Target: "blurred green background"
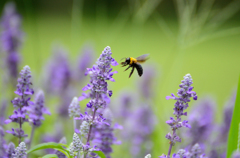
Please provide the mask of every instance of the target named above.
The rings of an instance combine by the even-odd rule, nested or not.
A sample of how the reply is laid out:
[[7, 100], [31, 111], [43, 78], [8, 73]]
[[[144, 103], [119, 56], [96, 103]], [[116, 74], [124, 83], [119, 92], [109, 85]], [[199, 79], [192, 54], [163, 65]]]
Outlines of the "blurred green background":
[[[44, 74], [43, 69], [44, 65], [52, 53], [52, 47], [54, 43], [59, 43], [69, 50], [70, 61], [74, 61], [79, 54], [82, 47], [86, 44], [92, 44], [96, 52], [95, 61], [106, 45], [111, 47], [114, 58], [119, 62], [122, 57], [135, 57], [149, 53], [151, 58], [142, 66], [153, 65], [158, 76], [154, 79], [153, 90], [156, 96], [152, 98], [153, 108], [158, 120], [152, 139], [154, 143], [153, 148], [153, 157], [159, 156], [163, 153], [167, 153], [168, 142], [164, 135], [170, 131], [165, 122], [172, 114], [172, 109], [175, 101], [166, 101], [166, 96], [177, 92], [178, 86], [184, 75], [189, 73], [193, 76], [194, 88], [200, 98], [206, 95], [212, 96], [216, 101], [217, 105], [216, 122], [222, 122], [222, 112], [223, 106], [234, 90], [237, 85], [240, 69], [240, 4], [239, 0], [220, 0], [216, 1], [210, 0], [185, 1], [159, 0], [147, 0], [149, 1], [135, 0], [108, 1], [101, 0], [97, 1], [91, 0], [86, 1], [82, 0], [16, 0], [17, 8], [23, 19], [23, 29], [25, 33], [25, 39], [21, 49], [22, 59], [20, 68], [28, 64], [33, 72], [34, 80], [40, 84], [40, 75]], [[120, 72], [114, 76], [116, 83], [110, 83], [110, 86], [114, 93], [113, 100], [118, 97], [118, 93], [121, 89], [126, 88], [137, 93], [137, 85], [141, 79], [135, 73], [130, 79], [128, 78], [129, 72], [123, 72], [123, 68], [118, 66], [114, 69]], [[55, 121], [62, 121], [57, 119], [57, 115], [52, 110], [53, 116], [47, 116], [46, 120], [40, 130], [45, 132], [54, 130], [51, 124]], [[123, 157], [122, 153], [127, 151], [121, 151], [121, 146], [114, 146], [114, 152], [111, 157]], [[71, 140], [73, 131], [67, 132], [67, 137]], [[2, 0], [0, 4], [1, 11], [6, 1]], [[47, 101], [47, 106], [51, 108], [53, 101]], [[82, 93], [80, 88], [77, 96]]]

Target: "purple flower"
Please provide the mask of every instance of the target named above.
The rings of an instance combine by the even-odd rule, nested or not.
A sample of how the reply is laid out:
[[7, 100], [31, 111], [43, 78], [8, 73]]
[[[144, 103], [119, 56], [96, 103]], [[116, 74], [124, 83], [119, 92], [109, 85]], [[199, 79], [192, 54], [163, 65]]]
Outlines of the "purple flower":
[[51, 94], [60, 95], [62, 96], [69, 85], [70, 84], [71, 76], [71, 72], [69, 63], [67, 55], [68, 53], [63, 48], [55, 47], [54, 46], [53, 55], [50, 60], [49, 60], [45, 69], [44, 74], [48, 74], [48, 76], [45, 76], [45, 80], [47, 92], [48, 92]]
[[15, 129], [13, 127], [11, 131], [5, 131], [8, 133], [12, 134], [12, 135], [17, 137], [20, 138], [27, 137], [28, 135], [24, 133], [23, 129], [19, 128]]
[[172, 158], [208, 158], [204, 156], [206, 155], [202, 152], [202, 150], [198, 144], [195, 144], [191, 149], [190, 151], [184, 150], [185, 149], [180, 149], [178, 152], [173, 154]]
[[34, 127], [38, 127], [42, 124], [42, 120], [44, 120], [43, 114], [47, 114], [49, 115], [51, 114], [45, 106], [45, 101], [44, 92], [40, 90], [36, 95], [35, 102], [34, 104], [30, 106], [29, 115], [29, 121]]
[[6, 117], [6, 111], [7, 105], [8, 105], [6, 100], [4, 100], [1, 102], [0, 109], [0, 125], [3, 125]]
[[17, 88], [15, 92], [20, 97], [16, 97], [13, 101], [12, 99], [12, 105], [13, 103], [15, 109], [13, 115], [9, 116], [9, 119], [5, 121], [6, 124], [11, 122], [15, 122], [19, 124], [20, 128], [18, 129], [12, 129], [12, 131], [8, 131], [6, 132], [10, 133], [19, 138], [19, 140], [20, 142], [22, 137], [26, 137], [28, 135], [25, 135], [23, 129], [22, 130], [22, 125], [23, 123], [28, 121], [29, 120], [25, 117], [29, 114], [27, 112], [29, 108], [29, 104], [32, 104], [31, 100], [30, 102], [31, 97], [34, 93], [33, 89], [30, 87], [32, 86], [31, 79], [31, 74], [30, 67], [26, 65], [20, 73], [20, 78], [18, 78], [18, 81]]
[[106, 81], [108, 80], [113, 81], [115, 81], [112, 77], [114, 73], [117, 73], [117, 71], [112, 72], [112, 70], [111, 65], [115, 66], [118, 65], [116, 61], [111, 57], [111, 51], [110, 47], [107, 46], [102, 53], [98, 59], [96, 63], [98, 64], [96, 65], [94, 65], [93, 68], [88, 68], [86, 72], [86, 74], [89, 74], [91, 78], [90, 81], [90, 83], [86, 85], [83, 89], [83, 91], [88, 90], [90, 90], [91, 91], [89, 96], [92, 98], [89, 103], [88, 106], [88, 107], [93, 108], [89, 105], [93, 105], [94, 108], [101, 108], [99, 107], [105, 108], [105, 106], [109, 103], [109, 99], [108, 94], [112, 95], [112, 91], [108, 91], [108, 85]]
[[117, 110], [119, 111], [116, 111], [117, 114], [120, 113], [120, 117], [124, 118], [129, 117], [132, 115], [132, 105], [134, 102], [134, 96], [129, 93], [126, 91], [125, 91], [121, 94], [120, 98], [119, 103], [120, 101], [120, 109]]
[[[112, 95], [112, 91], [109, 91], [108, 88], [107, 80], [114, 81], [112, 77], [114, 73], [118, 73], [116, 71], [112, 72], [111, 64], [112, 65], [117, 65], [117, 63], [111, 56], [111, 50], [109, 46], [107, 46], [103, 51], [97, 61], [97, 65], [94, 65], [93, 68], [88, 68], [86, 74], [90, 74], [90, 83], [86, 85], [83, 89], [83, 91], [88, 90], [90, 90], [90, 94], [86, 95], [82, 95], [82, 99], [85, 96], [90, 96], [91, 99], [87, 105], [88, 108], [94, 108], [96, 112], [98, 108], [105, 108], [108, 104], [110, 101], [108, 94]], [[88, 119], [84, 121], [89, 121]]]
[[109, 125], [105, 124], [97, 124], [97, 125], [93, 127], [93, 133], [92, 133], [94, 136], [93, 141], [92, 141], [94, 145], [102, 151], [103, 151], [105, 155], [107, 158], [111, 158], [110, 153], [112, 153], [112, 145], [118, 143], [116, 138], [113, 133], [114, 129], [111, 125], [112, 123], [112, 115], [110, 110], [109, 109], [105, 109], [104, 111], [104, 115], [106, 118], [106, 123], [107, 121]]
[[131, 125], [135, 125], [131, 128], [131, 133], [130, 137], [131, 143], [131, 152], [134, 158], [135, 157], [139, 157], [146, 154], [147, 153], [151, 152], [151, 147], [152, 142], [150, 141], [150, 137], [153, 131], [155, 124], [155, 120], [154, 115], [152, 109], [148, 106], [145, 105], [138, 108], [128, 119], [131, 123]]
[[236, 92], [234, 92], [231, 97], [225, 105], [224, 108], [223, 118], [223, 122], [220, 128], [220, 136], [222, 137], [219, 137], [221, 141], [225, 143], [227, 140], [229, 130], [232, 118], [233, 109], [235, 104], [236, 96]]
[[197, 105], [195, 105], [190, 114], [188, 118], [191, 123], [190, 124], [192, 128], [183, 133], [188, 139], [191, 146], [197, 143], [203, 143], [208, 140], [211, 133], [214, 128], [214, 120], [216, 103], [210, 98], [205, 98], [199, 101]]
[[141, 92], [143, 97], [148, 98], [150, 98], [153, 94], [154, 90], [153, 92], [153, 82], [155, 77], [156, 79], [156, 71], [154, 66], [149, 66], [145, 68], [144, 69], [144, 75], [142, 77], [140, 85], [139, 83], [140, 88], [140, 92]]
[[174, 110], [173, 114], [174, 114], [176, 118], [171, 117], [169, 118], [171, 119], [166, 122], [171, 128], [173, 132], [173, 134], [167, 134], [166, 138], [169, 139], [170, 143], [170, 145], [167, 157], [170, 157], [171, 152], [172, 148], [176, 141], [181, 142], [181, 140], [179, 136], [177, 136], [176, 131], [178, 129], [184, 126], [184, 127], [191, 128], [191, 126], [187, 123], [189, 122], [185, 120], [181, 122], [181, 116], [183, 115], [187, 115], [187, 112], [183, 112], [188, 108], [188, 102], [190, 102], [190, 98], [192, 97], [195, 101], [197, 98], [196, 92], [192, 91], [193, 87], [191, 86], [193, 82], [192, 83], [192, 78], [190, 74], [188, 74], [184, 76], [184, 80], [180, 81], [183, 82], [179, 85], [180, 89], [178, 91], [178, 97], [177, 97], [173, 94], [170, 95], [172, 96], [167, 96], [166, 99], [172, 99], [176, 100], [175, 106], [173, 110]]
[[83, 149], [83, 145], [79, 137], [76, 133], [74, 133], [73, 138], [73, 140], [71, 144], [70, 143], [69, 151], [71, 156], [75, 157], [77, 155], [77, 151], [78, 152]]
[[[109, 95], [110, 97], [112, 95], [112, 91], [108, 90], [108, 85], [107, 80], [114, 81], [116, 81], [112, 78], [114, 73], [118, 73], [116, 71], [112, 72], [111, 64], [113, 66], [115, 66], [119, 64], [113, 59], [111, 55], [112, 55], [111, 49], [108, 45], [102, 52], [95, 65], [91, 68], [87, 68], [86, 75], [89, 74], [90, 78], [90, 83], [86, 85], [83, 89], [83, 91], [90, 90], [90, 94], [84, 94], [78, 99], [81, 100], [87, 98], [91, 98], [91, 99], [87, 105], [87, 108], [93, 112], [92, 115], [87, 112], [84, 113], [86, 114], [80, 114], [80, 117], [74, 119], [80, 119], [87, 122], [90, 125], [87, 140], [86, 146], [83, 145], [84, 155], [87, 156], [90, 145], [91, 133], [93, 126], [95, 127], [99, 126], [110, 125], [103, 116], [102, 111], [102, 109], [106, 108], [110, 101]], [[72, 153], [74, 154], [74, 150], [72, 149]], [[94, 146], [92, 150], [95, 150]]]
[[[58, 157], [59, 158], [66, 158], [65, 154], [64, 154], [61, 152], [57, 150], [56, 149], [55, 153]], [[67, 144], [66, 137], [64, 137], [58, 142], [62, 144]]]
[[15, 4], [13, 3], [7, 3], [4, 8], [4, 12], [2, 17], [1, 20], [2, 33], [1, 34], [1, 41], [2, 49], [7, 53], [6, 58], [6, 63], [9, 69], [9, 73], [11, 77], [16, 78], [18, 73], [19, 55], [18, 50], [22, 42], [23, 38], [23, 33], [21, 30], [21, 19], [19, 15], [16, 10]]
[[77, 62], [77, 66], [76, 70], [78, 70], [74, 73], [76, 74], [76, 78], [80, 81], [82, 81], [82, 80], [85, 75], [83, 74], [86, 74], [81, 72], [85, 72], [87, 68], [93, 64], [94, 54], [95, 54], [93, 48], [90, 46], [85, 46], [82, 51], [81, 55], [79, 57]]
[[6, 141], [4, 140], [5, 132], [4, 134], [4, 130], [0, 125], [0, 157], [4, 157], [5, 153], [6, 145]]
[[235, 151], [232, 155], [231, 158], [240, 158], [240, 152], [239, 151]]
[[13, 154], [13, 158], [27, 158], [27, 155], [26, 150], [27, 152], [26, 146], [24, 142], [21, 142], [17, 148], [15, 149], [15, 153]]
[[13, 158], [13, 156], [15, 153], [15, 147], [14, 143], [10, 142], [7, 147], [6, 152], [6, 157], [9, 158]]

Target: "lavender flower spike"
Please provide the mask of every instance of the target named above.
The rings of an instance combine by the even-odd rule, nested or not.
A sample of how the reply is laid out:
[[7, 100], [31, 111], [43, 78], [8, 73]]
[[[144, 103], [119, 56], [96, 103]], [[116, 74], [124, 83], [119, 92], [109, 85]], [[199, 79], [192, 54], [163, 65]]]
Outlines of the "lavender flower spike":
[[21, 142], [17, 148], [15, 149], [15, 153], [13, 154], [13, 158], [27, 158], [27, 156], [26, 149], [27, 151], [26, 146], [24, 142]]
[[35, 103], [30, 106], [29, 111], [29, 121], [32, 125], [32, 130], [30, 139], [28, 147], [30, 148], [31, 147], [31, 143], [34, 135], [34, 131], [36, 127], [40, 127], [42, 123], [42, 120], [44, 120], [43, 114], [46, 114], [51, 115], [51, 114], [45, 106], [45, 101], [44, 92], [41, 90], [36, 94]]
[[91, 78], [90, 80], [90, 84], [86, 85], [83, 89], [83, 91], [90, 90], [90, 94], [84, 94], [78, 99], [81, 100], [86, 98], [86, 96], [90, 96], [91, 100], [90, 101], [87, 105], [87, 107], [92, 109], [93, 111], [93, 116], [89, 116], [86, 112], [85, 114], [87, 115], [80, 115], [80, 119], [84, 120], [89, 122], [90, 126], [88, 136], [87, 142], [89, 142], [92, 125], [92, 124], [96, 123], [100, 123], [105, 120], [102, 116], [102, 115], [97, 116], [99, 117], [95, 117], [97, 109], [102, 108], [104, 109], [109, 103], [110, 102], [110, 98], [108, 98], [112, 96], [112, 91], [108, 89], [107, 79], [114, 82], [115, 81], [112, 77], [117, 71], [112, 72], [112, 70], [111, 65], [115, 66], [119, 64], [111, 56], [112, 54], [111, 49], [108, 45], [102, 52], [96, 63], [98, 65], [94, 65], [93, 68], [88, 68], [85, 74], [89, 74]]
[[51, 114], [45, 106], [45, 100], [44, 93], [41, 89], [36, 95], [35, 101], [34, 105], [31, 105], [29, 112], [30, 113], [29, 116], [29, 121], [34, 127], [38, 127], [41, 126], [42, 122], [42, 120], [44, 120], [43, 114], [47, 114], [49, 115]]
[[167, 96], [166, 99], [172, 99], [176, 100], [175, 106], [173, 114], [174, 114], [176, 118], [170, 117], [170, 120], [166, 121], [166, 122], [171, 128], [173, 132], [172, 134], [170, 133], [168, 133], [165, 137], [170, 140], [170, 145], [167, 157], [170, 158], [172, 147], [176, 142], [181, 142], [181, 138], [176, 134], [176, 130], [184, 126], [184, 127], [191, 128], [191, 126], [189, 125], [187, 120], [181, 121], [181, 116], [184, 115], [188, 115], [186, 114], [188, 113], [183, 111], [186, 110], [188, 106], [188, 102], [190, 102], [190, 98], [193, 97], [194, 100], [197, 100], [197, 97], [196, 92], [192, 91], [193, 87], [191, 86], [193, 82], [192, 83], [192, 78], [190, 74], [188, 74], [184, 76], [184, 80], [180, 81], [183, 82], [179, 85], [180, 89], [178, 91], [178, 97], [176, 97], [173, 93], [172, 96]]
[[75, 132], [73, 136], [73, 141], [70, 145], [69, 150], [71, 156], [76, 156], [78, 151], [82, 150], [83, 146], [83, 145], [79, 137]]
[[20, 73], [20, 78], [18, 78], [17, 90], [14, 92], [20, 97], [16, 97], [13, 101], [12, 99], [12, 104], [13, 104], [15, 109], [13, 115], [9, 116], [9, 119], [4, 122], [7, 124], [11, 122], [15, 122], [19, 124], [19, 129], [16, 129], [12, 128], [12, 131], [8, 131], [6, 132], [10, 133], [19, 138], [19, 143], [21, 142], [21, 138], [23, 137], [27, 137], [27, 136], [22, 129], [22, 125], [24, 122], [28, 122], [28, 119], [26, 118], [27, 112], [28, 111], [30, 102], [32, 105], [32, 102], [30, 101], [31, 97], [34, 93], [33, 89], [31, 88], [32, 84], [30, 78], [31, 80], [31, 73], [30, 68], [27, 64]]
[[80, 109], [79, 102], [77, 97], [74, 97], [70, 105], [69, 106], [68, 110], [69, 116], [70, 117], [78, 117], [80, 114]]
[[[90, 150], [86, 149], [89, 148], [90, 144], [91, 143], [89, 143], [93, 126], [96, 126], [102, 124], [108, 124], [108, 123], [104, 121], [106, 120], [100, 110], [97, 109], [101, 108], [104, 109], [110, 102], [110, 98], [108, 98], [112, 96], [112, 91], [108, 89], [108, 85], [107, 80], [109, 80], [113, 82], [115, 81], [113, 78], [114, 73], [117, 73], [117, 71], [112, 72], [111, 64], [113, 66], [119, 65], [118, 64], [111, 55], [112, 55], [111, 49], [108, 45], [102, 52], [96, 63], [92, 68], [87, 68], [85, 75], [89, 74], [90, 76], [90, 83], [88, 84], [82, 89], [83, 91], [90, 90], [90, 94], [83, 94], [80, 98], [79, 96], [79, 101], [80, 101], [87, 98], [92, 98], [86, 106], [92, 110], [90, 111], [93, 111], [92, 115], [90, 115], [86, 111], [84, 116], [84, 114], [80, 114], [80, 117], [74, 119], [80, 119], [87, 122], [90, 125], [88, 133], [86, 146], [89, 146], [85, 148], [84, 149], [84, 158], [86, 158], [87, 155]], [[94, 147], [93, 150], [95, 150]]]

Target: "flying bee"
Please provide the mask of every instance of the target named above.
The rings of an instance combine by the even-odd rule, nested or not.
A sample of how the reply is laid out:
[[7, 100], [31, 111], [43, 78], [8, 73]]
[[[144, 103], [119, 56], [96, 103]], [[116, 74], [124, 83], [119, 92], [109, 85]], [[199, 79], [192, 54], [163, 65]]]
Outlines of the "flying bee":
[[122, 67], [129, 65], [127, 68], [128, 69], [123, 70], [125, 71], [132, 67], [131, 74], [130, 72], [129, 79], [133, 73], [135, 68], [137, 69], [138, 73], [139, 76], [141, 77], [143, 73], [143, 69], [140, 63], [144, 63], [148, 58], [146, 58], [150, 55], [149, 54], [145, 54], [143, 55], [142, 55], [136, 58], [131, 57], [125, 58], [125, 61], [123, 62], [121, 62]]

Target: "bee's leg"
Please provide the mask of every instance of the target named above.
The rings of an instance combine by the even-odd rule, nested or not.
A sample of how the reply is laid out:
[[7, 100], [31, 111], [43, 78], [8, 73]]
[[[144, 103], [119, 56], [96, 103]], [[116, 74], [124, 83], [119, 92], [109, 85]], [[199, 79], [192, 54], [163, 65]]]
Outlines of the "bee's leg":
[[129, 76], [129, 78], [130, 78], [134, 71], [135, 67], [132, 67], [132, 70]]
[[130, 64], [128, 68], [127, 66], [127, 70], [126, 68], [124, 71], [128, 70], [131, 66]]

